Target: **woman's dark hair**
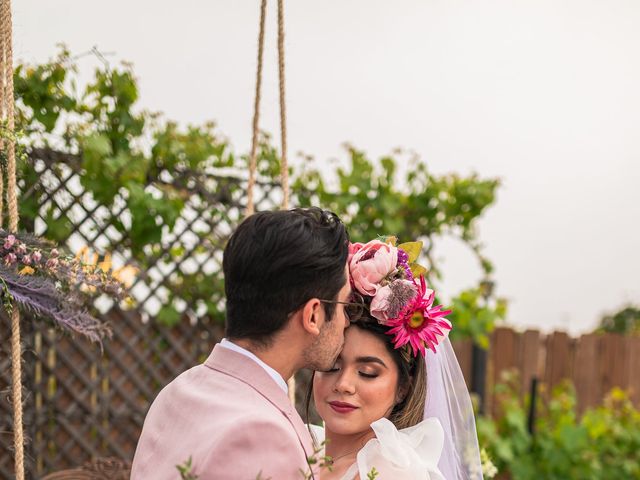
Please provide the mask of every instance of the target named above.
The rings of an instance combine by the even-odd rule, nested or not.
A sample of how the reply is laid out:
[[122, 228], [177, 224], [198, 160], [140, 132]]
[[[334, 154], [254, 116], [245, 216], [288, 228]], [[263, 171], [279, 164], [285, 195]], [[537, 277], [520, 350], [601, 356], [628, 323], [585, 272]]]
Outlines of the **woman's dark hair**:
[[[334, 213], [313, 207], [304, 209], [299, 208], [287, 211], [260, 212], [250, 216], [240, 224], [229, 240], [224, 252], [223, 263], [227, 307], [226, 336], [232, 339], [249, 339], [261, 345], [268, 345], [274, 334], [283, 328], [291, 314], [312, 298], [334, 300], [347, 280], [345, 273], [349, 240], [345, 226]], [[327, 318], [332, 319], [335, 309], [335, 304], [323, 303]]]
[[[407, 347], [396, 349], [392, 341], [393, 337], [387, 334], [389, 327], [379, 324], [377, 320], [366, 315], [362, 319], [351, 323], [350, 328], [359, 328], [374, 335], [382, 340], [387, 350], [391, 355], [398, 369], [398, 382], [397, 391], [403, 393], [404, 397], [392, 410], [389, 419], [398, 429], [406, 428], [417, 424], [423, 420], [426, 397], [426, 369], [424, 360], [422, 356], [414, 357]], [[309, 423], [310, 407], [312, 399], [314, 372], [309, 383], [305, 399], [306, 422]]]

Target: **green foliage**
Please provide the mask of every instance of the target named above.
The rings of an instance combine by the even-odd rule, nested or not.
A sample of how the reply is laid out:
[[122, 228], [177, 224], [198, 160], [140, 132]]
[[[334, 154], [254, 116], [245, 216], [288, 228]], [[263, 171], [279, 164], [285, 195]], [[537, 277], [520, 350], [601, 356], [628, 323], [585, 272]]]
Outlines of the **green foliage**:
[[482, 283], [479, 287], [465, 290], [460, 293], [453, 299], [451, 307], [453, 311], [448, 317], [456, 327], [451, 332], [451, 340], [470, 337], [475, 343], [485, 349], [489, 348], [489, 334], [498, 322], [505, 319], [507, 310], [506, 300], [499, 298], [494, 299], [487, 292]]
[[[16, 67], [15, 79], [19, 126], [25, 133], [23, 141], [28, 149], [43, 148], [74, 156], [82, 173], [81, 184], [97, 202], [113, 209], [124, 201], [128, 216], [114, 219], [114, 227], [121, 233], [142, 271], [159, 259], [168, 264], [193, 253], [174, 248], [165, 251], [162, 241], [166, 233], [171, 233], [189, 202], [219, 206], [229, 204], [243, 186], [221, 174], [219, 169], [231, 167], [238, 171], [247, 168], [247, 155], [234, 155], [225, 139], [218, 135], [212, 123], [182, 128], [172, 121], [161, 121], [159, 115], [141, 111], [135, 106], [139, 95], [137, 81], [130, 66], [125, 64], [115, 67], [103, 63], [83, 89], [76, 86], [77, 67], [68, 51], [63, 48], [55, 60], [44, 65]], [[433, 251], [434, 239], [444, 235], [456, 237], [466, 244], [477, 258], [487, 283], [493, 269], [491, 262], [483, 256], [476, 230], [478, 219], [495, 201], [499, 180], [453, 174], [433, 175], [417, 157], [407, 158], [400, 152], [374, 161], [354, 147], [348, 147], [347, 167], [337, 168], [336, 179], [328, 179], [311, 160], [291, 170], [293, 202], [302, 206], [319, 205], [339, 213], [347, 225], [354, 241], [365, 241], [385, 233], [402, 239], [422, 241], [426, 247], [420, 263], [426, 264], [428, 280], [432, 283], [442, 277]], [[217, 274], [186, 274], [176, 272], [167, 288], [172, 294], [158, 318], [169, 325], [179, 321], [181, 314], [175, 306], [175, 299], [200, 302], [214, 318], [223, 319], [223, 283]], [[488, 295], [480, 295], [481, 285], [453, 299], [460, 333], [483, 345], [496, 320], [504, 318], [505, 302]], [[279, 182], [280, 160], [269, 134], [261, 134], [257, 164], [260, 178]], [[19, 175], [25, 184], [36, 185], [34, 195], [20, 205], [22, 217], [31, 222], [38, 213], [37, 174], [26, 161]], [[68, 238], [71, 227], [65, 216], [49, 211], [46, 217], [48, 238], [61, 242]], [[235, 223], [225, 208], [208, 208], [213, 222]]]
[[192, 473], [192, 458], [190, 455], [189, 459], [182, 464], [175, 466], [180, 474], [181, 480], [197, 480], [198, 476]]
[[379, 476], [379, 472], [374, 468], [376, 467], [372, 467], [371, 471], [367, 473], [367, 480], [374, 480]]
[[607, 315], [601, 319], [598, 331], [605, 332], [627, 334], [640, 334], [640, 308], [632, 305], [628, 305], [617, 312], [613, 314]]
[[551, 480], [588, 478], [593, 480], [619, 478], [640, 478], [640, 411], [634, 408], [626, 393], [615, 388], [607, 398], [603, 406], [588, 410], [580, 417], [577, 413], [575, 392], [570, 384], [565, 384], [555, 389], [547, 407], [541, 400], [537, 406], [537, 417], [534, 436], [530, 434], [527, 427], [528, 405], [518, 397], [517, 376], [511, 376], [505, 385], [500, 386], [502, 416], [496, 421], [486, 417], [478, 419], [478, 431], [481, 444], [486, 447], [499, 471], [508, 472], [513, 480]]

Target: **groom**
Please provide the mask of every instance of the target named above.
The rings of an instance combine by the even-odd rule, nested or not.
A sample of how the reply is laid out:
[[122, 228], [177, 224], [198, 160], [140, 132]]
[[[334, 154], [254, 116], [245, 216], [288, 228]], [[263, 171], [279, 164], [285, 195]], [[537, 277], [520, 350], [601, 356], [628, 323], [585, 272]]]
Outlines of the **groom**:
[[191, 471], [200, 480], [267, 480], [303, 480], [305, 472], [310, 472], [307, 460], [313, 453], [311, 438], [301, 419], [288, 399], [286, 380], [302, 368], [325, 370], [330, 368], [342, 347], [344, 330], [348, 325], [344, 302], [348, 302], [351, 294], [347, 270], [348, 236], [344, 226], [335, 214], [316, 208], [256, 213], [242, 222], [230, 239], [224, 251], [223, 266], [227, 307], [226, 338], [216, 345], [206, 361], [181, 374], [161, 391], [149, 409], [134, 457], [131, 480], [174, 480], [180, 476], [176, 467], [191, 459]]

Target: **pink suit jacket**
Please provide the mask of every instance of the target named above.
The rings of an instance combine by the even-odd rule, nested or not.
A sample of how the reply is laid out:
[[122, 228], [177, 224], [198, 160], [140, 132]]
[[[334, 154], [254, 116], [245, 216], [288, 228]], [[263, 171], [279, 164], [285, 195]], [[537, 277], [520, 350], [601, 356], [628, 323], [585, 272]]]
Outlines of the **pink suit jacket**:
[[258, 364], [243, 355], [216, 344], [206, 362], [184, 372], [162, 390], [152, 404], [145, 420], [132, 465], [131, 480], [175, 480], [180, 478], [176, 465], [183, 464], [192, 457], [192, 471], [199, 480], [290, 480], [303, 480], [301, 470], [309, 472], [307, 458], [313, 454], [311, 437], [301, 419], [285, 393]]

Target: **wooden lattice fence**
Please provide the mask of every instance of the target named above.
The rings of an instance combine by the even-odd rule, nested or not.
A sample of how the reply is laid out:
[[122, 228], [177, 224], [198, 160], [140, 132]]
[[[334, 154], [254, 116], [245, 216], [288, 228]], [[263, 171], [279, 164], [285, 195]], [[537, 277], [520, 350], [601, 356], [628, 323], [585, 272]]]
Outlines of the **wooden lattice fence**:
[[[210, 172], [197, 178], [176, 171], [167, 177], [186, 199], [182, 214], [172, 228], [163, 228], [161, 240], [153, 245], [133, 245], [126, 232], [132, 227], [126, 194], [118, 194], [110, 205], [101, 204], [81, 186], [79, 157], [46, 149], [33, 149], [30, 155], [28, 169], [23, 176], [31, 181], [22, 185], [23, 228], [62, 242], [73, 252], [84, 246], [99, 253], [112, 252], [114, 266], [127, 264], [139, 267], [140, 271], [132, 287], [135, 307], [125, 310], [101, 298], [96, 303], [99, 316], [112, 325], [113, 337], [100, 346], [51, 328], [44, 321], [24, 316], [23, 354], [26, 448], [26, 469], [29, 478], [38, 478], [47, 472], [78, 466], [95, 457], [111, 456], [131, 460], [148, 405], [161, 388], [179, 373], [203, 360], [222, 333], [223, 287], [221, 269], [222, 247], [244, 212], [244, 172]], [[0, 332], [0, 479], [13, 478], [12, 438], [12, 413], [8, 395], [10, 383], [9, 348], [10, 324], [2, 318]], [[257, 209], [276, 209], [281, 194], [277, 183], [259, 182], [256, 189]]]

